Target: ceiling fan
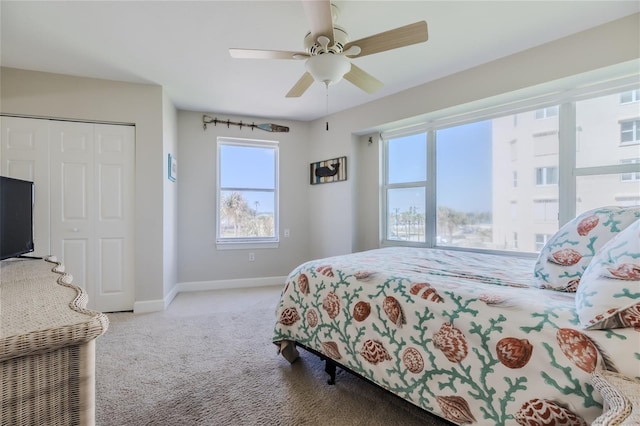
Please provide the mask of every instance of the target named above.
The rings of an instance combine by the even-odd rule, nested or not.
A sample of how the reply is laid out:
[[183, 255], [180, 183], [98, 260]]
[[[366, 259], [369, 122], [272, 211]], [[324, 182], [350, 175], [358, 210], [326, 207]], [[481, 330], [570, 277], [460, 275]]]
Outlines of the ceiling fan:
[[324, 83], [327, 87], [340, 81], [344, 78], [367, 93], [373, 93], [383, 87], [383, 83], [351, 62], [350, 58], [356, 58], [427, 41], [428, 35], [426, 21], [421, 21], [377, 34], [354, 41], [349, 41], [348, 33], [342, 28], [334, 24], [338, 17], [339, 9], [328, 0], [303, 0], [305, 14], [310, 25], [310, 30], [304, 38], [305, 52], [233, 48], [229, 49], [231, 57], [251, 59], [291, 59], [306, 60], [306, 71], [286, 95], [286, 97], [299, 97], [316, 81]]

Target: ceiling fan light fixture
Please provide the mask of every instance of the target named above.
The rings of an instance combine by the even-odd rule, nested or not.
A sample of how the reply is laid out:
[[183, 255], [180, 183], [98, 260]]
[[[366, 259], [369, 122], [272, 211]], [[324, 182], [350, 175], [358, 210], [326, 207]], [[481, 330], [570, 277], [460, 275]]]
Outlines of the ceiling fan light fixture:
[[350, 61], [352, 59], [400, 48], [427, 41], [428, 37], [427, 23], [423, 20], [352, 41], [345, 29], [335, 25], [339, 10], [330, 0], [303, 0], [303, 6], [310, 29], [304, 37], [304, 52], [275, 50], [243, 49], [234, 48], [229, 49], [231, 56], [235, 58], [306, 60], [305, 65], [307, 70], [287, 93], [286, 98], [299, 98], [315, 81], [324, 83], [326, 87], [337, 83], [344, 79], [371, 95], [383, 87], [383, 83]]
[[351, 67], [351, 63], [345, 56], [336, 54], [323, 54], [310, 57], [305, 64], [308, 72], [313, 76], [314, 80], [325, 83], [328, 86], [336, 83], [340, 81], [346, 73], [350, 71]]

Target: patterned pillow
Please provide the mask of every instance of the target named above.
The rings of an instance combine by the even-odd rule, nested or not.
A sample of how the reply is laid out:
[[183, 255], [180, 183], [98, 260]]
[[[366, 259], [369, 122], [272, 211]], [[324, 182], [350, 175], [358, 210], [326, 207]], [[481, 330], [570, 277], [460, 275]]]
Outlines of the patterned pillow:
[[610, 206], [590, 210], [578, 216], [563, 226], [545, 245], [539, 255], [534, 268], [534, 282], [538, 287], [569, 292], [575, 292], [583, 273], [595, 254], [605, 243], [640, 217], [640, 206], [628, 207], [620, 207]]
[[585, 328], [594, 329], [605, 329], [625, 327], [640, 327], [640, 221], [639, 219], [605, 244], [593, 259], [583, 274], [581, 281], [576, 293], [576, 308], [581, 325]]

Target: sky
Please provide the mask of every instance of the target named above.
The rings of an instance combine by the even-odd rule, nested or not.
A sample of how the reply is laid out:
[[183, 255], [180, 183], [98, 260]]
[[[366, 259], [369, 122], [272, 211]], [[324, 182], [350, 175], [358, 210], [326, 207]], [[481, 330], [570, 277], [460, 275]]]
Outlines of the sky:
[[[492, 204], [491, 191], [492, 156], [491, 149], [491, 121], [483, 121], [437, 131], [436, 157], [437, 161], [437, 201], [439, 206], [446, 206], [463, 212], [490, 212]], [[275, 167], [265, 169], [264, 164], [275, 164], [274, 160], [275, 150], [253, 147], [225, 145], [220, 149], [223, 163], [231, 166], [221, 169], [221, 185], [240, 188], [273, 188], [275, 184]], [[396, 139], [397, 143], [390, 143], [390, 181], [395, 182], [426, 180], [426, 135], [422, 133]], [[257, 208], [258, 213], [273, 212], [274, 201], [272, 192], [245, 192], [245, 196], [251, 208]], [[413, 191], [398, 191], [391, 201], [394, 207], [398, 207], [400, 211], [407, 211], [412, 206], [417, 207], [418, 211], [424, 213], [424, 206], [417, 205], [422, 198]]]
[[492, 208], [492, 156], [491, 121], [483, 121], [437, 131], [437, 196], [439, 205], [445, 205], [466, 212], [490, 212]]
[[[437, 131], [436, 155], [437, 163], [437, 201], [439, 206], [446, 206], [465, 212], [478, 212], [491, 211], [492, 205], [491, 189], [492, 169], [491, 134], [491, 121], [484, 121]], [[426, 145], [425, 141], [426, 133], [397, 138], [397, 143], [390, 144], [390, 175], [389, 179], [391, 183], [422, 180], [426, 178]], [[393, 198], [394, 207], [398, 207], [400, 211], [405, 211], [416, 204], [415, 192], [406, 190], [403, 194]], [[424, 213], [424, 207], [417, 206], [420, 212]]]
[[[223, 145], [220, 152], [222, 164], [230, 166], [221, 168], [221, 187], [249, 188], [258, 189], [273, 189], [275, 185], [275, 150], [254, 147]], [[250, 207], [260, 213], [274, 213], [274, 196], [272, 192], [253, 192], [244, 193]], [[273, 165], [273, 167], [265, 167], [265, 165]]]

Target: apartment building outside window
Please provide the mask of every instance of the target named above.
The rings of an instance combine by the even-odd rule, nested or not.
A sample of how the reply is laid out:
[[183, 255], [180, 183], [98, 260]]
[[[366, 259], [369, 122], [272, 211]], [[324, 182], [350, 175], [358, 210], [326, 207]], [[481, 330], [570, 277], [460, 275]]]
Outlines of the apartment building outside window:
[[538, 119], [542, 119], [557, 116], [559, 112], [559, 108], [556, 104], [555, 106], [548, 107], [536, 110], [535, 113], [535, 118]]
[[[640, 172], [632, 172], [628, 173], [622, 173], [620, 176], [621, 181], [624, 182], [629, 182], [640, 181]], [[620, 160], [621, 164], [636, 164], [640, 163], [640, 158], [636, 158], [634, 159], [626, 159]]]
[[536, 179], [536, 185], [540, 186], [543, 185], [558, 185], [558, 168], [554, 166], [551, 167], [539, 167], [535, 169]]
[[543, 199], [541, 200], [534, 200], [533, 205], [534, 220], [538, 222], [558, 222], [559, 206], [558, 199]]
[[620, 130], [621, 134], [620, 139], [622, 144], [631, 143], [636, 143], [640, 142], [640, 119], [636, 119], [634, 120], [620, 121]]
[[535, 234], [535, 245], [534, 250], [537, 252], [541, 251], [544, 246], [551, 237], [553, 235], [547, 234]]
[[637, 90], [631, 90], [620, 94], [620, 102], [623, 103], [627, 103], [636, 102], [640, 101], [640, 89], [635, 89]]

